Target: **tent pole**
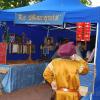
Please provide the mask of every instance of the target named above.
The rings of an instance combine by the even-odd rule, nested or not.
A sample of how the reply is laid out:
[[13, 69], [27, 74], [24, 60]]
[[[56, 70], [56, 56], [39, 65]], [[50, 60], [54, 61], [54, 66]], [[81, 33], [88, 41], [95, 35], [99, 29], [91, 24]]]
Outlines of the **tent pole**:
[[[94, 60], [94, 66], [95, 70], [94, 75], [94, 82], [93, 87], [93, 91], [94, 93], [94, 88], [96, 75], [96, 60], [97, 56], [96, 58], [97, 54], [96, 51], [97, 53], [97, 46], [98, 44], [97, 45], [98, 41], [99, 27], [99, 23], [97, 23], [96, 34], [95, 49]], [[93, 94], [91, 92], [90, 96], [90, 100], [92, 100], [92, 96]]]
[[96, 33], [96, 37], [95, 48], [94, 60], [94, 64], [96, 64], [96, 60], [97, 52], [96, 54], [97, 50], [97, 44], [98, 40], [99, 28], [99, 23], [97, 23]]

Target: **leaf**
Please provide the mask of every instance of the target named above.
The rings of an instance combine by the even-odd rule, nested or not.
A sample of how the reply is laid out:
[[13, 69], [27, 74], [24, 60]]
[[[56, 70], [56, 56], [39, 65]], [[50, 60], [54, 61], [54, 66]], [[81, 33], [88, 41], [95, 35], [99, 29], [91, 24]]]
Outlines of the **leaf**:
[[29, 2], [36, 1], [34, 2], [39, 2], [44, 0], [0, 0], [0, 9], [7, 9], [12, 8], [21, 7], [29, 5]]

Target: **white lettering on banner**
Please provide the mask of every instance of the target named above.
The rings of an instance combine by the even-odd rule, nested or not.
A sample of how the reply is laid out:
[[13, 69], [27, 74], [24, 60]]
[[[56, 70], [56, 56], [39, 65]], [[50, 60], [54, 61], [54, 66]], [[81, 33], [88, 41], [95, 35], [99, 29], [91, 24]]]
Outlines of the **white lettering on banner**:
[[16, 17], [17, 15], [17, 20], [22, 21], [28, 20], [29, 21], [46, 21], [44, 22], [51, 21], [55, 21], [59, 20], [59, 19], [61, 15], [57, 15], [47, 16], [38, 16], [35, 14], [29, 15], [17, 14]]
[[25, 21], [26, 18], [27, 17], [21, 14], [16, 15], [18, 16], [18, 20], [23, 21]]

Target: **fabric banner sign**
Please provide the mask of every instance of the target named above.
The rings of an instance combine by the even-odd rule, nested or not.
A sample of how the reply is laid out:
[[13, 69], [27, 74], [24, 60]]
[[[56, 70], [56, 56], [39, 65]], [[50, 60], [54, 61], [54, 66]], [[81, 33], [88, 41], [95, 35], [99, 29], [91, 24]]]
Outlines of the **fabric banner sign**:
[[91, 29], [91, 23], [89, 22], [79, 22], [75, 24], [77, 25], [76, 32], [76, 40], [79, 41], [90, 41], [90, 37]]
[[22, 13], [16, 13], [15, 16], [15, 23], [18, 24], [45, 24], [49, 25], [47, 24], [55, 25], [59, 25], [63, 24], [64, 17], [65, 13], [63, 12], [53, 12], [55, 13], [51, 12], [46, 13], [38, 12], [24, 12]]
[[6, 52], [7, 44], [3, 42], [1, 42], [0, 45], [0, 64], [6, 64]]

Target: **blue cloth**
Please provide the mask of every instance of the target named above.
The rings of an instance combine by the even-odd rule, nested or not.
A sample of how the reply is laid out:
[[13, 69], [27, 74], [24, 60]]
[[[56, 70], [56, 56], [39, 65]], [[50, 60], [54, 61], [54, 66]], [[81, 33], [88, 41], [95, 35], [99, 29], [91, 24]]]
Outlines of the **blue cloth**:
[[2, 76], [0, 77], [4, 80], [2, 80], [2, 84], [4, 91], [9, 93], [15, 90], [26, 87], [28, 86], [41, 84], [44, 79], [43, 80], [43, 75], [42, 75], [44, 70], [46, 66], [46, 63], [43, 63], [39, 64], [27, 64], [29, 65], [25, 64], [25, 65], [23, 64], [10, 66], [10, 65], [5, 66], [7, 65], [0, 65], [0, 69], [2, 67], [7, 69], [9, 70], [7, 74], [4, 75], [6, 76]]
[[85, 75], [81, 75], [80, 78], [80, 84], [83, 86], [87, 86], [89, 88], [88, 93], [89, 91], [89, 95], [93, 90], [93, 86], [94, 76], [94, 65], [93, 64], [89, 64], [89, 73]]
[[90, 96], [92, 92], [93, 93], [94, 88], [93, 90], [94, 86], [93, 80], [94, 81], [95, 80], [94, 73], [95, 67], [94, 69], [94, 64], [91, 63], [87, 65], [89, 65], [89, 73], [85, 75], [81, 75], [80, 78], [80, 82], [81, 86], [87, 86], [88, 88], [88, 92], [87, 96], [81, 98], [83, 99], [80, 100], [90, 100]]
[[81, 98], [81, 100], [90, 100], [90, 95], [88, 95], [86, 96]]

